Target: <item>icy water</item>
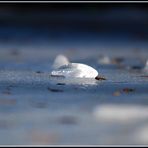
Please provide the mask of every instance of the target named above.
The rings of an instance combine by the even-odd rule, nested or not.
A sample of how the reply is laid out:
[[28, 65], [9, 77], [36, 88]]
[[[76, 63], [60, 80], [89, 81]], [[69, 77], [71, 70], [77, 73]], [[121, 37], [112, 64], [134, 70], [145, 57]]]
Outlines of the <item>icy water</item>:
[[[148, 144], [148, 73], [143, 70], [148, 54], [146, 48], [143, 48], [139, 50], [129, 46], [125, 47], [125, 49], [113, 49], [108, 47], [96, 46], [83, 46], [73, 47], [76, 49], [70, 49], [69, 47], [51, 46], [47, 46], [40, 50], [41, 47], [37, 46], [32, 47], [28, 46], [23, 46], [15, 45], [21, 49], [17, 50], [14, 46], [13, 51], [11, 46], [2, 46], [0, 52], [0, 125], [0, 144], [3, 145], [50, 145], [54, 144], [61, 145], [102, 145], [107, 144], [111, 145], [122, 144]], [[49, 75], [52, 69], [53, 59], [59, 54], [64, 54], [73, 62], [77, 62], [87, 64], [93, 67], [98, 71], [100, 75], [106, 78], [106, 80], [82, 79], [69, 79], [51, 78]], [[110, 59], [121, 58], [110, 64], [100, 64], [98, 60], [100, 55], [108, 55]]]
[[[144, 70], [145, 64], [148, 59], [148, 13], [146, 5], [140, 8], [140, 3], [133, 5], [113, 5], [109, 7], [100, 3], [97, 6], [88, 4], [87, 6], [77, 5], [67, 5], [62, 8], [61, 3], [57, 8], [56, 5], [47, 4], [32, 5], [0, 5], [0, 102], [0, 145], [148, 145], [148, 71]], [[102, 77], [106, 78], [106, 80], [85, 79], [67, 79], [50, 77], [53, 61], [59, 53], [65, 55], [72, 63], [83, 63], [95, 68]], [[106, 56], [112, 61], [109, 63], [102, 63], [101, 56]]]

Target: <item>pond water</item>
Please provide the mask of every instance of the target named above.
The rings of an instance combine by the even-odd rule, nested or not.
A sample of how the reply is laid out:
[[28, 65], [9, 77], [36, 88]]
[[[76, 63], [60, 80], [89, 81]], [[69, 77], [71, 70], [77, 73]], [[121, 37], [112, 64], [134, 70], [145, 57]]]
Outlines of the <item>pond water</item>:
[[[148, 49], [147, 8], [130, 7], [112, 6], [94, 7], [94, 5], [83, 7], [56, 7], [49, 4], [46, 8], [45, 5], [32, 6], [12, 5], [0, 5], [0, 68], [0, 145], [132, 145], [144, 145], [148, 144], [148, 71], [144, 70], [148, 55]], [[71, 62], [86, 64], [93, 67], [98, 71], [99, 75], [103, 76], [107, 80], [83, 79], [72, 79], [54, 78], [50, 77], [53, 61], [59, 53], [65, 55]]]
[[[148, 144], [148, 73], [143, 70], [145, 63], [147, 54], [146, 49], [140, 50], [137, 53], [142, 56], [137, 58], [137, 55], [132, 48], [129, 50], [115, 50], [117, 49], [99, 50], [103, 47], [97, 47], [91, 50], [87, 46], [85, 50], [79, 48], [75, 50], [67, 48], [58, 50], [51, 49], [47, 45], [46, 48], [38, 51], [37, 48], [28, 50], [27, 47], [19, 50], [13, 50], [8, 48], [0, 51], [1, 58], [0, 69], [0, 144], [5, 145], [50, 145], [54, 144], [61, 145], [102, 145], [107, 144], [111, 145], [122, 144]], [[94, 79], [68, 79], [52, 78], [49, 76], [51, 71], [54, 58], [58, 54], [64, 54], [73, 62], [77, 62], [87, 64], [95, 68], [101, 76], [105, 76], [106, 80], [99, 81]], [[122, 62], [107, 64], [101, 64], [98, 62], [100, 54], [106, 54], [110, 59], [120, 58]], [[60, 48], [55, 46], [54, 48]]]

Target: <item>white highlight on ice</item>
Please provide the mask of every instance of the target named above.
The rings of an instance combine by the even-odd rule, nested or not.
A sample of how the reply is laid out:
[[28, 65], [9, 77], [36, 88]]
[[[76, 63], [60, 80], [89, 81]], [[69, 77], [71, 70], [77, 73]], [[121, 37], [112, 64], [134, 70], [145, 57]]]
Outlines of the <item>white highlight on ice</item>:
[[56, 57], [53, 67], [56, 69], [51, 72], [52, 77], [53, 76], [62, 76], [66, 78], [66, 77], [79, 78], [96, 78], [94, 77], [98, 76], [98, 72], [93, 68], [85, 64], [77, 63], [69, 63], [67, 58], [65, 56], [61, 55], [60, 55]]

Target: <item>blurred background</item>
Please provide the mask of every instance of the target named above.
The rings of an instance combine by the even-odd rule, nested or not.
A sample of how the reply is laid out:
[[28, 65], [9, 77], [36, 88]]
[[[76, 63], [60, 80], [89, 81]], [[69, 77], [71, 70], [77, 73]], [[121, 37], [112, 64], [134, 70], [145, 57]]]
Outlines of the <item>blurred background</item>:
[[[7, 4], [1, 3], [0, 8], [0, 17], [1, 27], [0, 25], [1, 33], [1, 42], [9, 41], [21, 44], [23, 41], [27, 44], [31, 43], [36, 40], [38, 40], [41, 42], [45, 42], [55, 44], [55, 40], [58, 40], [59, 44], [61, 44], [69, 41], [70, 42], [74, 41], [77, 42], [84, 41], [95, 42], [104, 40], [110, 43], [113, 41], [120, 42], [120, 43], [124, 41], [128, 42], [147, 41], [148, 35], [147, 26], [148, 14], [147, 5], [142, 3], [93, 3], [27, 3], [5, 3]], [[16, 40], [13, 38], [17, 38]]]
[[[132, 50], [138, 52], [137, 50], [143, 50], [143, 48], [147, 48], [148, 32], [147, 23], [148, 25], [148, 11], [146, 3], [1, 3], [0, 8], [0, 45], [2, 50], [5, 49], [21, 50], [34, 49], [47, 49], [51, 51], [52, 49], [60, 51], [61, 49], [67, 50], [65, 54], [69, 54], [69, 52], [75, 52], [80, 49], [85, 49], [82, 51], [89, 49], [94, 49], [98, 51], [104, 49], [111, 49], [111, 51], [116, 51], [115, 49], [119, 48], [123, 50]], [[44, 57], [44, 53], [47, 55], [47, 51], [40, 53], [41, 52], [37, 51], [40, 55]], [[54, 57], [57, 53], [53, 55]], [[89, 52], [90, 50], [86, 51]]]

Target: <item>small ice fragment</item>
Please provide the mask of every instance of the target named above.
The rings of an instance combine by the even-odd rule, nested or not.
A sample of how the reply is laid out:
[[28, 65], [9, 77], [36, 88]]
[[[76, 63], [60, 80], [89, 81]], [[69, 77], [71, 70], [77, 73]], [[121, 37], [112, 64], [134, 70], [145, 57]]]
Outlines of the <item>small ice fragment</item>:
[[87, 65], [79, 63], [69, 63], [68, 65], [64, 65], [55, 70], [54, 69], [51, 73], [51, 75], [55, 76], [54, 75], [67, 77], [78, 78], [96, 78], [98, 76], [98, 72], [93, 68]]
[[85, 64], [77, 63], [69, 63], [69, 61], [65, 56], [61, 55], [60, 55], [56, 57], [53, 67], [56, 68], [51, 72], [51, 76], [60, 76], [60, 77], [62, 76], [66, 78], [68, 77], [73, 78], [96, 78], [98, 76], [98, 72], [93, 68], [92, 67]]

